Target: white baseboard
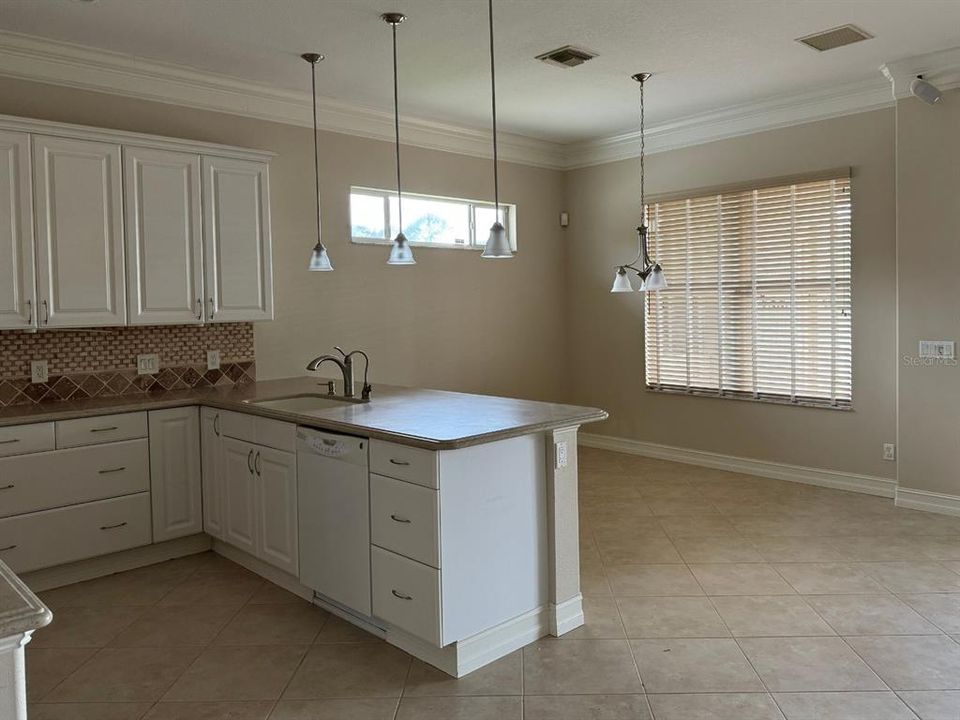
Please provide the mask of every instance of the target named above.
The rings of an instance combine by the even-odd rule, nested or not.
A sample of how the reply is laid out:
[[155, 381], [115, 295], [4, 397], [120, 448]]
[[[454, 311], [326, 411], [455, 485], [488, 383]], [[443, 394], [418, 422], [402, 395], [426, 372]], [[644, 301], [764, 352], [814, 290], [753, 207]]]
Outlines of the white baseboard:
[[576, 596], [558, 604], [549, 605], [550, 617], [550, 634], [559, 637], [583, 625], [585, 621], [582, 604], [582, 596], [579, 592]]
[[873, 476], [752, 459], [609, 436], [581, 433], [579, 437], [579, 444], [588, 447], [608, 450], [764, 477], [892, 498], [896, 496], [897, 480]]
[[955, 516], [960, 516], [960, 496], [932, 492], [920, 490], [898, 487], [896, 493], [895, 506]]

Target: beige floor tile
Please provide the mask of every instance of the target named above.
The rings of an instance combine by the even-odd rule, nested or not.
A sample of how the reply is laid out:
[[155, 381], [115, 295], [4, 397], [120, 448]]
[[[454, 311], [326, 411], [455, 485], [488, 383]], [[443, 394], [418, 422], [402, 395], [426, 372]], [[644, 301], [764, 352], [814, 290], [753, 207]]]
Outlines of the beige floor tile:
[[679, 563], [683, 560], [672, 543], [668, 538], [619, 536], [615, 538], [608, 538], [597, 534], [597, 540], [604, 565], [658, 563]]
[[946, 636], [902, 636], [898, 637], [851, 637], [846, 640], [853, 647], [893, 690], [960, 690], [960, 645]]
[[925, 618], [940, 628], [944, 633], [960, 633], [960, 593], [935, 594], [904, 594], [899, 597]]
[[617, 601], [628, 638], [706, 638], [729, 637], [729, 632], [708, 598], [704, 597], [648, 597], [644, 598], [622, 598]]
[[960, 592], [960, 575], [938, 563], [900, 562], [886, 562], [882, 563], [864, 563], [860, 565], [861, 569], [879, 582], [890, 591], [898, 593], [917, 593]]
[[220, 630], [239, 609], [235, 607], [211, 605], [147, 607], [138, 618], [110, 642], [110, 646], [117, 647], [207, 646]]
[[184, 581], [184, 577], [166, 578], [158, 578], [150, 582], [145, 582], [141, 577], [127, 573], [119, 573], [113, 575], [62, 587], [40, 593], [40, 598], [54, 611], [66, 607], [85, 606], [99, 608], [106, 606], [146, 606], [153, 605]]
[[611, 598], [589, 597], [583, 597], [583, 607], [585, 619], [585, 624], [563, 635], [561, 639], [621, 639], [625, 637], [624, 629], [616, 602]]
[[132, 606], [120, 606], [111, 608], [83, 607], [66, 607], [58, 609], [51, 624], [34, 632], [31, 644], [34, 648], [51, 647], [89, 647], [98, 648], [107, 645], [113, 638], [138, 618], [144, 611], [144, 607]]
[[631, 644], [647, 693], [764, 692], [763, 685], [734, 640], [730, 639], [669, 639], [665, 640], [633, 640]]
[[306, 646], [215, 647], [211, 646], [205, 650], [164, 696], [164, 701], [256, 701], [277, 699], [298, 666], [306, 650]]
[[269, 717], [269, 720], [394, 720], [399, 701], [392, 698], [372, 698], [368, 699], [285, 700], [280, 700]]
[[926, 557], [939, 561], [960, 561], [960, 535], [955, 536], [931, 537], [916, 538], [922, 547], [922, 551]]
[[613, 595], [618, 597], [639, 596], [664, 596], [703, 595], [703, 591], [693, 575], [685, 565], [655, 564], [645, 565], [618, 565], [605, 568], [606, 577]]
[[31, 648], [28, 644], [26, 655], [27, 695], [28, 701], [37, 701], [43, 699], [53, 688], [87, 661], [96, 653], [97, 649]]
[[518, 697], [426, 697], [412, 698], [404, 697], [400, 703], [395, 720], [522, 720], [523, 716], [522, 698]]
[[689, 563], [755, 563], [764, 562], [764, 558], [748, 540], [739, 536], [704, 536], [702, 537], [679, 537], [673, 538], [674, 545], [685, 561]]
[[707, 595], [769, 595], [794, 594], [794, 590], [777, 572], [772, 565], [752, 563], [726, 563], [722, 564], [691, 564], [690, 568]]
[[607, 580], [606, 571], [602, 566], [596, 565], [589, 565], [581, 568], [580, 582], [581, 586], [581, 593], [585, 596], [590, 596], [609, 597], [611, 594], [611, 590]]
[[323, 610], [305, 602], [300, 603], [262, 604], [249, 604], [242, 608], [224, 627], [214, 641], [215, 645], [303, 645], [312, 644], [329, 614]]
[[706, 515], [694, 515], [662, 516], [657, 518], [668, 536], [674, 539], [686, 537], [720, 537], [727, 536], [736, 538], [740, 537], [739, 533], [729, 521], [719, 514], [708, 514]]
[[641, 694], [625, 695], [530, 696], [524, 697], [524, 720], [652, 720], [646, 697]]
[[404, 689], [404, 696], [502, 696], [522, 694], [522, 651], [518, 650], [461, 678], [455, 678], [417, 659], [413, 659]]
[[33, 704], [29, 706], [28, 711], [29, 720], [140, 720], [151, 707], [153, 703], [73, 703]]
[[177, 586], [164, 596], [159, 604], [164, 606], [175, 605], [192, 605], [203, 604], [227, 606], [238, 606], [246, 603], [265, 581], [244, 569], [243, 571], [209, 572], [199, 572]]
[[272, 708], [273, 702], [160, 702], [147, 714], [142, 720], [266, 720]]
[[921, 561], [928, 558], [923, 552], [925, 544], [917, 538], [905, 537], [859, 536], [851, 537], [834, 538], [835, 546], [843, 561], [879, 562], [888, 561], [907, 561], [912, 560]]
[[733, 693], [717, 694], [696, 694], [648, 695], [649, 700], [658, 720], [784, 720], [771, 696], [765, 693]]
[[524, 691], [528, 695], [585, 694], [602, 694], [639, 693], [643, 691], [629, 646], [625, 640], [577, 640], [565, 641], [546, 639], [526, 646], [523, 650]]
[[920, 720], [956, 720], [960, 715], [960, 691], [907, 691], [899, 693], [900, 697], [910, 706]]
[[842, 639], [829, 638], [745, 638], [740, 640], [740, 645], [770, 691], [776, 692], [839, 691], [867, 691], [888, 689], [877, 676]]
[[400, 697], [412, 657], [392, 646], [381, 643], [347, 643], [314, 645], [307, 654], [283, 695], [283, 699], [318, 699], [330, 697]]
[[306, 600], [283, 588], [270, 582], [265, 582], [254, 594], [250, 599], [248, 603], [255, 604], [271, 604], [288, 603], [295, 604], [307, 601]]
[[907, 706], [892, 692], [809, 692], [805, 693], [776, 693], [775, 698], [787, 720], [915, 720], [915, 716]]
[[794, 596], [732, 596], [728, 597], [713, 597], [713, 602], [723, 620], [735, 637], [831, 636], [836, 634], [831, 628], [802, 598]]
[[811, 605], [840, 635], [893, 635], [938, 634], [938, 629], [924, 619], [907, 605], [891, 595], [817, 595], [806, 598]]
[[617, 507], [617, 509], [602, 513], [594, 511], [588, 513], [589, 522], [598, 545], [604, 540], [658, 538], [667, 538], [666, 532], [655, 517], [638, 517]]
[[314, 642], [318, 644], [337, 643], [383, 643], [383, 640], [361, 628], [331, 614], [324, 623]]
[[104, 648], [57, 686], [45, 699], [54, 702], [134, 702], [159, 700], [164, 693], [196, 658], [200, 651], [196, 648]]
[[775, 565], [777, 571], [802, 595], [824, 594], [882, 594], [886, 589], [856, 565], [851, 563], [779, 563]]
[[750, 541], [766, 561], [775, 563], [788, 562], [835, 562], [840, 561], [844, 558], [835, 546], [835, 542], [832, 538], [782, 537], [751, 537]]
[[715, 515], [719, 518], [719, 512], [713, 504], [703, 499], [685, 498], [652, 498], [644, 494], [648, 507], [654, 516], [705, 515]]

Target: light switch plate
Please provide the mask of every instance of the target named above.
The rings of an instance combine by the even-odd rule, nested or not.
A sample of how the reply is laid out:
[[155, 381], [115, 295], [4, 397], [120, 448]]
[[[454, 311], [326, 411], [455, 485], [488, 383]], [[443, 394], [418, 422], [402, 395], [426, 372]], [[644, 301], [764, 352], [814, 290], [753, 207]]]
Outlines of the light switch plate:
[[157, 354], [145, 354], [137, 356], [137, 369], [138, 375], [155, 374], [159, 372], [159, 358]]
[[219, 350], [207, 350], [207, 370], [215, 370], [220, 368], [220, 354]]
[[883, 459], [886, 461], [896, 461], [896, 448], [895, 444], [891, 443], [883, 443]]
[[48, 364], [48, 360], [36, 360], [31, 362], [31, 383], [45, 383], [49, 380]]
[[938, 359], [955, 359], [955, 341], [947, 341], [921, 340], [919, 343], [919, 357], [923, 359], [929, 358]]
[[555, 465], [556, 469], [562, 469], [568, 467], [568, 446], [567, 441], [561, 440], [555, 444]]

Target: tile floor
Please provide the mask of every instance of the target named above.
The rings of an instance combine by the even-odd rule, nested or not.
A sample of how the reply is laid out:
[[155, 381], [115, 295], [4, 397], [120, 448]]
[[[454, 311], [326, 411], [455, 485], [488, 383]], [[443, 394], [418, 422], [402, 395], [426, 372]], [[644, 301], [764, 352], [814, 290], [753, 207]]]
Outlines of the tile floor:
[[54, 624], [36, 634], [26, 653], [31, 720], [672, 720], [960, 720], [960, 519], [894, 508], [890, 500], [586, 449], [581, 456], [582, 579], [587, 625], [562, 638], [542, 640], [458, 681], [450, 678], [211, 553], [187, 558], [42, 593], [56, 614]]

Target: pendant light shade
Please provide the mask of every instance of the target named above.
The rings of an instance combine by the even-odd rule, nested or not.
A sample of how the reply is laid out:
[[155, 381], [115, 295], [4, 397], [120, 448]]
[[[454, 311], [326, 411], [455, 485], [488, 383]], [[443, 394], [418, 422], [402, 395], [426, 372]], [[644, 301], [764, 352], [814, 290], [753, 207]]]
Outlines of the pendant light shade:
[[399, 95], [397, 43], [397, 26], [406, 20], [406, 16], [401, 13], [383, 13], [380, 18], [391, 27], [392, 33], [393, 63], [394, 112], [396, 168], [398, 208], [398, 232], [395, 238], [387, 261], [388, 265], [415, 265], [416, 261], [409, 243], [403, 232], [403, 216], [399, 123]]
[[644, 289], [648, 291], [655, 291], [665, 289], [668, 287], [667, 281], [660, 265], [659, 264], [655, 264], [650, 274], [644, 283]]
[[309, 271], [330, 271], [334, 269], [326, 249], [321, 239], [321, 209], [319, 185], [319, 164], [316, 98], [316, 64], [325, 58], [320, 53], [305, 53], [300, 57], [311, 65], [312, 112], [314, 149], [316, 217], [317, 240], [311, 255], [308, 267]]
[[633, 288], [624, 267], [619, 267], [615, 275], [614, 281], [611, 289], [611, 293], [628, 293], [633, 292]]
[[499, 193], [498, 158], [497, 115], [496, 96], [493, 0], [488, 0], [489, 37], [490, 59], [493, 153], [494, 184], [495, 198], [495, 222], [491, 227], [488, 239], [481, 257], [487, 259], [506, 259], [514, 257], [506, 230], [500, 220]]

